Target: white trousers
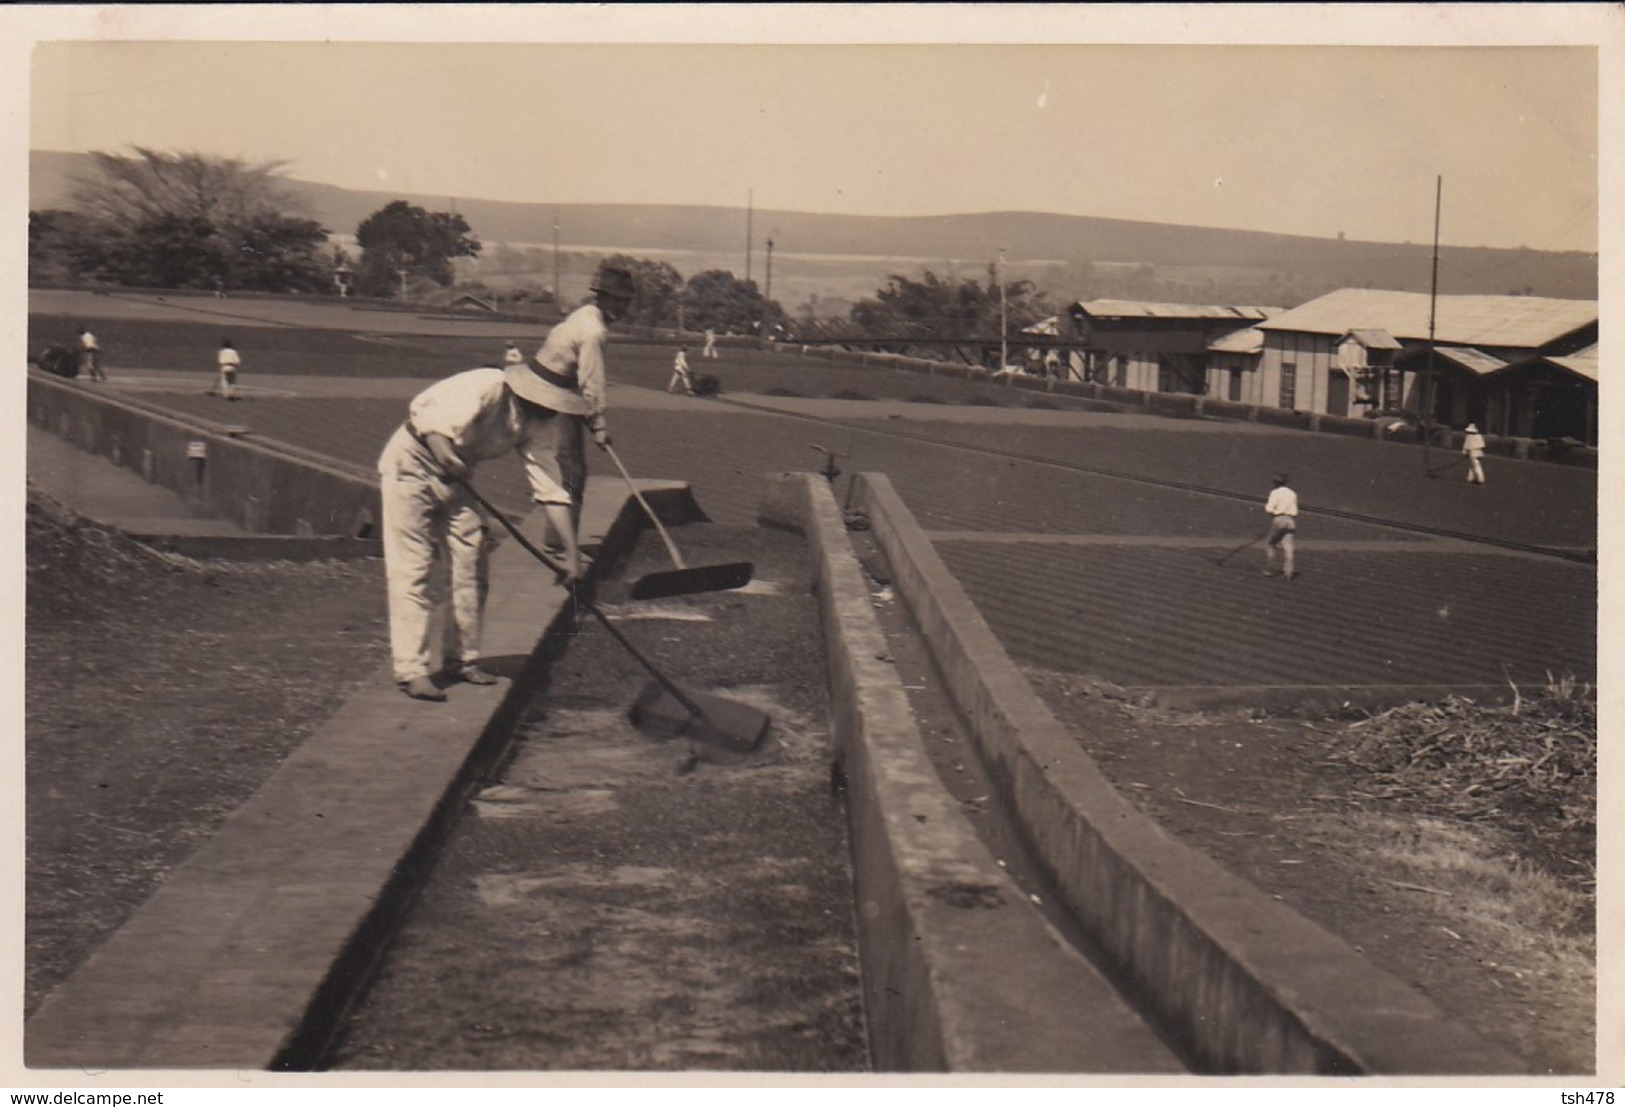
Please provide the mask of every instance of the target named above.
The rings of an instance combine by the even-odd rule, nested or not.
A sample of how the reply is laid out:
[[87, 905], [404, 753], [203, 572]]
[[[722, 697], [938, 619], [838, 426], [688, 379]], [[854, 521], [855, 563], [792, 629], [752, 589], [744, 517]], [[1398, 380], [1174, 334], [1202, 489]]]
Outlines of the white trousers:
[[381, 523], [387, 582], [392, 662], [395, 679], [402, 682], [431, 674], [441, 667], [439, 643], [431, 643], [430, 575], [439, 549], [449, 556], [451, 610], [457, 637], [457, 660], [467, 665], [479, 659], [484, 607], [489, 588], [485, 520], [463, 486], [448, 481], [422, 455], [422, 449], [402, 428], [388, 444], [381, 466]]

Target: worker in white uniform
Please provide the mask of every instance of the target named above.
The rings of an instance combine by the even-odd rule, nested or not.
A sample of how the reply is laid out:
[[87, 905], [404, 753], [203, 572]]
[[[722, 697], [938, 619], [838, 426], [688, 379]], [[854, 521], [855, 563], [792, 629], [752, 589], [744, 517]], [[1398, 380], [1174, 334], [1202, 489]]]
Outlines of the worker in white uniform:
[[81, 327], [77, 331], [80, 345], [79, 358], [80, 375], [95, 381], [105, 381], [107, 378], [101, 366], [99, 343], [94, 334], [86, 327]]
[[1485, 484], [1485, 477], [1482, 462], [1486, 449], [1486, 440], [1474, 423], [1469, 423], [1465, 429], [1462, 450], [1468, 465], [1467, 478], [1468, 483]]
[[672, 375], [668, 383], [666, 391], [670, 393], [682, 392], [690, 396], [694, 395], [694, 391], [691, 372], [687, 357], [687, 346], [678, 348], [674, 358]]
[[217, 357], [218, 379], [218, 393], [229, 402], [238, 399], [236, 391], [236, 374], [241, 364], [241, 359], [230, 338], [223, 338]]
[[458, 636], [455, 678], [477, 685], [495, 684], [498, 679], [478, 666], [486, 591], [485, 522], [464, 483], [480, 462], [514, 451], [523, 459], [533, 501], [542, 507], [549, 532], [560, 540], [566, 585], [583, 575], [577, 530], [585, 473], [582, 427], [603, 447], [611, 443], [605, 418], [606, 385], [603, 353], [608, 324], [623, 316], [633, 294], [632, 276], [622, 270], [605, 269], [594, 280], [595, 302], [584, 305], [553, 329], [535, 359], [528, 363], [465, 371], [431, 386], [411, 401], [408, 420], [391, 438], [380, 457], [382, 525], [388, 592], [393, 675], [402, 692], [416, 700], [443, 701], [447, 696], [433, 678], [439, 665], [431, 652], [429, 578], [437, 543], [443, 541], [449, 555], [453, 622]]
[[1295, 578], [1295, 540], [1296, 520], [1299, 508], [1297, 495], [1289, 486], [1286, 474], [1278, 474], [1274, 480], [1274, 486], [1266, 502], [1265, 511], [1272, 517], [1267, 540], [1265, 575], [1273, 575], [1277, 549], [1282, 551], [1284, 577], [1289, 580]]

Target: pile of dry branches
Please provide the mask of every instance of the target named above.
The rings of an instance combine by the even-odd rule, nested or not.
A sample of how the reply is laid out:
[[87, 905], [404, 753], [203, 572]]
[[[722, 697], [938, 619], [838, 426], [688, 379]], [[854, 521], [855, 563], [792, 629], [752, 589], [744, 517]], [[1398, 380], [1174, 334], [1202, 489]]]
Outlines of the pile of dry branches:
[[1492, 707], [1454, 696], [1438, 703], [1412, 703], [1352, 722], [1348, 727], [1351, 744], [1334, 756], [1369, 773], [1369, 798], [1408, 798], [1450, 817], [1487, 821], [1544, 843], [1561, 854], [1583, 838], [1595, 838], [1597, 730], [1595, 689], [1566, 680], [1552, 681], [1529, 697], [1517, 693], [1512, 705]]

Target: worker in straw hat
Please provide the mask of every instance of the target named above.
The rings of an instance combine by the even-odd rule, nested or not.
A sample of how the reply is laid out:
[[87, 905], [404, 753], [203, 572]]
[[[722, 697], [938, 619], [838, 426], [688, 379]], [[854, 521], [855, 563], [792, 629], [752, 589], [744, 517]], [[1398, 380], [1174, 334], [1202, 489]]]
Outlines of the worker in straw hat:
[[1467, 481], [1470, 483], [1485, 484], [1485, 478], [1482, 461], [1486, 448], [1485, 438], [1474, 423], [1470, 423], [1465, 427], [1462, 449], [1468, 464]]
[[535, 357], [528, 362], [464, 371], [430, 386], [411, 401], [407, 420], [388, 441], [380, 458], [382, 533], [388, 590], [393, 675], [402, 692], [417, 700], [444, 701], [430, 644], [429, 576], [438, 545], [448, 551], [453, 622], [459, 640], [454, 678], [478, 685], [494, 684], [498, 679], [478, 666], [486, 590], [485, 521], [465, 483], [479, 462], [516, 451], [524, 464], [531, 492], [561, 550], [567, 585], [582, 577], [577, 528], [585, 480], [584, 429], [602, 448], [611, 442], [604, 416], [606, 389], [604, 350], [610, 324], [624, 315], [635, 291], [629, 272], [606, 268], [591, 282], [594, 298], [555, 327]]

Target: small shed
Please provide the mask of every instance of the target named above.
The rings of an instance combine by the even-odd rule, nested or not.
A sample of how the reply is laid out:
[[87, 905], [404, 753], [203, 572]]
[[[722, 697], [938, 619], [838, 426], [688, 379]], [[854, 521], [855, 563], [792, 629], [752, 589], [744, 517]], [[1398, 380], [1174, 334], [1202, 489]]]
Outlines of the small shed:
[[1339, 366], [1345, 370], [1357, 372], [1371, 368], [1392, 367], [1396, 351], [1403, 350], [1403, 344], [1387, 331], [1379, 328], [1357, 328], [1347, 332], [1337, 343], [1337, 354]]
[[1395, 366], [1396, 355], [1404, 349], [1404, 344], [1383, 328], [1354, 328], [1345, 333], [1335, 345], [1333, 363], [1345, 376], [1354, 388], [1354, 402], [1375, 410], [1397, 410], [1403, 405], [1402, 382]]

